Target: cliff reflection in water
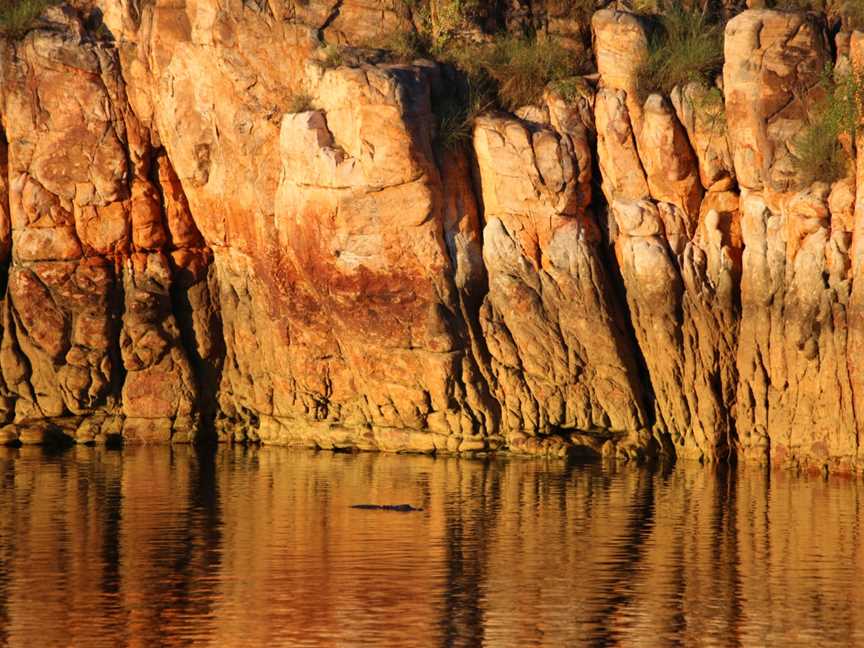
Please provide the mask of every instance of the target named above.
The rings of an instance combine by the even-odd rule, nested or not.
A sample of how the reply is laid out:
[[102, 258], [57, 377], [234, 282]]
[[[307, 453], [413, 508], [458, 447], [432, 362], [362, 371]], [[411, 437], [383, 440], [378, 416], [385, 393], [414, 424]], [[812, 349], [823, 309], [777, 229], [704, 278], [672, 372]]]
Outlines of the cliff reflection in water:
[[[220, 448], [215, 454], [180, 448], [129, 448], [121, 452], [81, 447], [53, 456], [36, 449], [2, 450], [0, 457], [0, 646], [73, 645], [376, 645], [515, 646], [700, 644], [704, 645], [841, 644], [864, 641], [862, 596], [864, 588], [860, 486], [857, 482], [800, 477], [751, 469], [715, 470], [688, 464], [667, 472], [518, 460], [474, 461], [464, 459], [295, 452], [282, 449]], [[408, 514], [350, 509], [357, 502], [413, 503], [426, 510]]]

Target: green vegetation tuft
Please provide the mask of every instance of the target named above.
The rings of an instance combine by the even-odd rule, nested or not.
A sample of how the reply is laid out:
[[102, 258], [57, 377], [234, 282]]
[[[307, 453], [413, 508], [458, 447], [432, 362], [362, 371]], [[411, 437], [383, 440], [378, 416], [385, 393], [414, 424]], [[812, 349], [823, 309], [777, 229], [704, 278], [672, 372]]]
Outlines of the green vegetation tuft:
[[456, 93], [450, 87], [447, 93], [433, 97], [433, 112], [438, 116], [438, 125], [436, 143], [442, 150], [451, 150], [468, 145], [471, 140], [474, 122], [478, 116], [495, 108], [495, 95], [489, 80], [481, 75], [463, 78], [461, 83], [456, 84], [457, 88]]
[[584, 79], [578, 76], [569, 76], [554, 81], [550, 84], [550, 88], [556, 92], [563, 100], [570, 103], [574, 102], [578, 97], [590, 95], [590, 91]]
[[658, 28], [649, 36], [648, 53], [639, 74], [639, 93], [643, 99], [653, 92], [669, 94], [675, 86], [694, 81], [710, 84], [714, 76], [721, 71], [723, 63], [723, 25], [705, 12], [695, 9], [685, 9], [677, 5], [660, 16]]
[[469, 31], [471, 27], [482, 15], [486, 6], [483, 0], [448, 0], [430, 3], [430, 9], [428, 17], [428, 27], [433, 45], [440, 48], [449, 41], [456, 39], [461, 35]]
[[358, 54], [366, 50], [369, 61], [383, 62], [410, 63], [417, 59], [429, 57], [431, 49], [429, 39], [423, 34], [413, 31], [391, 32], [361, 43], [358, 48]]
[[697, 114], [704, 124], [713, 132], [725, 132], [727, 127], [725, 108], [725, 100], [722, 92], [717, 86], [711, 86], [706, 92], [693, 101]]
[[15, 39], [22, 37], [30, 28], [35, 21], [48, 6], [56, 4], [58, 0], [0, 0], [0, 34]]
[[864, 30], [864, 3], [860, 0], [843, 0], [839, 5], [838, 14], [845, 20], [847, 29], [851, 31], [854, 30]]
[[585, 61], [572, 52], [551, 41], [503, 35], [486, 44], [452, 44], [432, 53], [436, 58], [450, 64], [461, 79], [461, 89], [436, 100], [434, 108], [439, 118], [438, 144], [445, 149], [465, 144], [470, 140], [474, 119], [480, 114], [499, 108], [512, 111], [540, 100], [545, 89], [550, 86], [566, 98], [575, 98], [582, 86], [576, 76], [584, 71]]
[[429, 39], [416, 32], [413, 31], [409, 32], [399, 32], [390, 34], [377, 46], [392, 53], [396, 60], [400, 62], [411, 62], [417, 59], [427, 57], [430, 49]]
[[288, 97], [287, 106], [287, 112], [292, 113], [300, 113], [309, 111], [314, 109], [313, 100], [312, 96], [310, 94], [301, 91], [293, 94]]
[[848, 171], [849, 156], [843, 146], [842, 140], [855, 141], [858, 125], [864, 117], [864, 74], [847, 72], [833, 76], [829, 68], [823, 75], [822, 83], [825, 90], [824, 97], [812, 108], [807, 125], [793, 143], [795, 168], [802, 180], [807, 184], [819, 181], [831, 183], [843, 178]]
[[635, 13], [645, 15], [655, 15], [663, 13], [664, 10], [668, 9], [667, 4], [664, 0], [631, 0], [630, 5], [631, 10]]
[[323, 58], [321, 61], [321, 66], [326, 69], [333, 69], [341, 66], [344, 62], [344, 50], [342, 46], [335, 44], [329, 44], [324, 49], [323, 54]]
[[511, 111], [525, 105], [536, 103], [541, 97], [547, 85], [572, 77], [583, 71], [584, 63], [575, 53], [548, 39], [532, 39], [509, 36], [505, 36], [497, 39], [481, 59], [480, 64], [497, 85], [497, 93], [501, 106]]

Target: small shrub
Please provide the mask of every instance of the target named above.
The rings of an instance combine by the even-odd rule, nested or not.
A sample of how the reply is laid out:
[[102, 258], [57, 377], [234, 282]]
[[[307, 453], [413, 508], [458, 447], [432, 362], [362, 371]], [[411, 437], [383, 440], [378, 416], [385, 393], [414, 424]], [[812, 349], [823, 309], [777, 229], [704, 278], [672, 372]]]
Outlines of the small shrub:
[[583, 70], [584, 62], [579, 56], [551, 40], [540, 40], [506, 36], [497, 40], [480, 60], [480, 65], [497, 84], [497, 93], [501, 105], [508, 110], [514, 110], [522, 106], [535, 103], [539, 100], [547, 85], [575, 76]]
[[725, 109], [725, 99], [721, 90], [715, 86], [711, 86], [705, 93], [700, 95], [694, 102], [694, 106], [703, 123], [712, 131], [717, 132], [725, 131], [727, 125]]
[[639, 14], [648, 15], [654, 15], [662, 13], [665, 8], [666, 10], [666, 3], [661, 0], [631, 0], [630, 5], [632, 11]]
[[457, 38], [461, 34], [469, 30], [484, 10], [484, 0], [443, 0], [438, 2], [431, 3], [431, 9], [429, 19], [432, 43], [439, 48], [444, 46], [450, 41]]
[[473, 119], [469, 114], [469, 110], [466, 104], [453, 97], [442, 98], [440, 105], [434, 107], [438, 122], [438, 128], [436, 136], [436, 144], [443, 150], [451, 150], [467, 144], [470, 140], [473, 126]]
[[413, 31], [405, 31], [389, 33], [362, 43], [362, 48], [381, 50], [387, 54], [386, 58], [391, 61], [405, 63], [409, 63], [417, 59], [428, 57], [430, 48], [430, 41], [423, 35]]
[[859, 123], [864, 115], [864, 74], [844, 73], [834, 78], [827, 70], [822, 81], [825, 91], [824, 97], [813, 108], [806, 126], [793, 143], [795, 167], [801, 178], [807, 184], [817, 181], [832, 182], [842, 179], [848, 170], [848, 155], [841, 142], [845, 138], [854, 141]]
[[804, 183], [809, 184], [820, 180], [831, 183], [843, 177], [847, 169], [845, 154], [839, 140], [838, 135], [832, 124], [818, 120], [805, 129], [795, 142], [795, 167]]
[[570, 76], [551, 82], [550, 87], [559, 94], [561, 98], [570, 103], [574, 102], [578, 97], [590, 94], [584, 79], [577, 76]]
[[852, 30], [864, 30], [864, 3], [860, 0], [845, 0], [840, 2], [838, 11], [839, 15], [845, 19], [846, 23], [847, 29]]
[[312, 96], [305, 92], [297, 92], [289, 96], [287, 103], [287, 112], [292, 113], [297, 113], [306, 112], [314, 109]]
[[34, 22], [49, 5], [56, 4], [58, 0], [0, 0], [0, 34], [13, 38], [19, 38], [24, 35]]
[[659, 29], [649, 36], [648, 54], [639, 72], [639, 93], [643, 99], [653, 92], [660, 92], [668, 95], [676, 85], [694, 81], [709, 83], [714, 75], [720, 72], [723, 62], [723, 25], [712, 21], [707, 13], [694, 9], [689, 10], [676, 6], [660, 17]]
[[716, 85], [707, 86], [703, 84], [690, 84], [680, 87], [680, 100], [685, 103], [694, 113], [695, 118], [700, 124], [713, 132], [718, 133], [726, 128], [725, 99], [722, 91]]
[[574, 100], [582, 90], [583, 82], [577, 76], [583, 69], [585, 62], [576, 54], [551, 41], [522, 38], [505, 35], [488, 44], [452, 43], [442, 48], [433, 47], [433, 55], [440, 60], [449, 63], [461, 78], [461, 82], [448, 84], [449, 88], [458, 87], [445, 96], [433, 98], [433, 108], [439, 119], [437, 144], [446, 150], [470, 142], [474, 121], [478, 115], [496, 108], [504, 108], [511, 111], [539, 100], [547, 86], [551, 85], [567, 100]]
[[451, 150], [470, 143], [475, 119], [480, 115], [494, 109], [496, 102], [495, 93], [489, 80], [480, 75], [465, 78], [455, 92], [433, 97], [433, 112], [438, 116], [438, 127], [436, 143], [442, 150]]
[[320, 63], [323, 68], [328, 69], [333, 69], [339, 67], [344, 64], [344, 50], [342, 46], [334, 44], [327, 44], [323, 51], [323, 57]]

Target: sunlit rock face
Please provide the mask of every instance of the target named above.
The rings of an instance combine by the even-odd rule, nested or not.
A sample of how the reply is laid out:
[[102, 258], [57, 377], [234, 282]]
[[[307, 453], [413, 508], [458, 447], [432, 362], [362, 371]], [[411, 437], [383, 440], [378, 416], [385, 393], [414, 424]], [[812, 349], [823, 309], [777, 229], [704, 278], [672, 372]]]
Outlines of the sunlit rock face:
[[[174, 301], [195, 301], [193, 285], [205, 275], [210, 253], [198, 233], [170, 161], [128, 105], [118, 50], [112, 45], [92, 39], [75, 11], [65, 6], [51, 8], [45, 15], [45, 29], [33, 32], [21, 41], [6, 47], [2, 71], [4, 194], [3, 225], [6, 257], [2, 355], [4, 419], [17, 422], [100, 413], [120, 418], [107, 427], [125, 427], [129, 438], [168, 440], [187, 436], [198, 420], [201, 393], [190, 363], [196, 351], [184, 343], [184, 326]], [[103, 415], [84, 425], [81, 434], [88, 439], [101, 434], [98, 426], [108, 420]], [[64, 424], [74, 434], [75, 421]]]
[[853, 225], [854, 176], [838, 181], [833, 187], [821, 182], [809, 185], [796, 174], [789, 143], [803, 127], [822, 89], [819, 79], [831, 53], [820, 23], [811, 16], [754, 10], [736, 17], [727, 26], [724, 80], [730, 147], [741, 194], [742, 277], [741, 282], [741, 317], [738, 354], [737, 421], [742, 452], [761, 454], [768, 445], [775, 459], [789, 455], [848, 464], [856, 462], [858, 425], [852, 395], [861, 388], [849, 370], [855, 352], [846, 345], [855, 336], [850, 329], [850, 291], [854, 283], [849, 256]]
[[[731, 233], [737, 220], [738, 199], [727, 183], [714, 181], [724, 146], [715, 144], [708, 151], [697, 146], [701, 140], [725, 140], [724, 123], [710, 124], [682, 112], [694, 104], [687, 100], [675, 102], [683, 108], [677, 111], [673, 101], [656, 93], [641, 99], [638, 90], [639, 65], [645, 54], [648, 36], [642, 23], [632, 15], [606, 10], [595, 13], [593, 22], [600, 83], [595, 109], [598, 154], [603, 180], [602, 186], [610, 211], [610, 243], [614, 248], [619, 278], [625, 289], [634, 336], [645, 360], [654, 397], [655, 430], [668, 437], [680, 455], [711, 459], [728, 455], [734, 444], [735, 349], [737, 329], [737, 259], [741, 254]], [[679, 92], [699, 92], [689, 87]]]
[[[534, 105], [480, 115], [459, 147], [440, 146], [436, 106], [452, 89], [452, 72], [430, 60], [398, 65], [352, 54], [334, 60], [325, 43], [357, 48], [417, 23], [417, 14], [360, 3], [189, 2], [100, 2], [51, 7], [23, 37], [3, 42], [0, 66], [0, 259], [3, 291], [0, 342], [0, 441], [36, 443], [63, 434], [87, 443], [118, 434], [129, 441], [181, 441], [212, 433], [224, 440], [428, 452], [511, 451], [558, 455], [577, 450], [635, 455], [658, 451], [712, 461], [735, 455], [856, 470], [862, 402], [859, 211], [855, 142], [844, 140], [847, 176], [832, 184], [807, 181], [795, 164], [795, 142], [825, 90], [819, 81], [833, 54], [824, 22], [814, 15], [764, 10], [745, 10], [726, 23], [724, 71], [709, 85], [690, 81], [668, 94], [642, 94], [638, 75], [650, 41], [650, 24], [642, 17], [607, 7], [576, 23], [543, 4], [533, 16], [481, 11], [460, 28], [468, 34], [536, 26], [580, 56], [589, 44], [595, 71], [566, 94], [551, 86]], [[838, 70], [864, 66], [864, 35], [837, 35]], [[433, 3], [432, 30], [448, 28], [441, 8]]]
[[[275, 232], [270, 255], [258, 273], [277, 279], [267, 289], [277, 308], [271, 317], [288, 324], [285, 353], [292, 360], [274, 376], [273, 417], [286, 417], [279, 430], [269, 428], [274, 440], [302, 438], [294, 418], [351, 427], [357, 443], [394, 449], [433, 449], [455, 443], [498, 444], [492, 433], [497, 423], [472, 349], [455, 277], [460, 261], [470, 276], [480, 270], [476, 209], [469, 193], [464, 207], [456, 204], [448, 222], [444, 191], [461, 191], [455, 183], [445, 189], [445, 178], [435, 160], [431, 139], [430, 88], [436, 69], [422, 67], [364, 67], [327, 70], [315, 90], [319, 109], [283, 117], [280, 143], [282, 173], [275, 199]], [[448, 239], [463, 248], [462, 255], [449, 256]], [[321, 443], [327, 444], [328, 432], [322, 427]]]

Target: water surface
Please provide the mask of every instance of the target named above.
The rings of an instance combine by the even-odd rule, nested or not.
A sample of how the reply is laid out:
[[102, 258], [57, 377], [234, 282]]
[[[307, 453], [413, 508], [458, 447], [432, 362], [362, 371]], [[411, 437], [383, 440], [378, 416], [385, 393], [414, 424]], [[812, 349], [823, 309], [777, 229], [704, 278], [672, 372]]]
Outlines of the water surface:
[[[53, 454], [34, 448], [0, 449], [0, 645], [19, 646], [476, 646], [841, 645], [864, 644], [864, 564], [861, 487], [857, 481], [798, 476], [752, 468], [704, 468], [694, 464], [655, 470], [515, 459], [480, 460], [225, 447], [210, 452], [184, 448], [127, 448], [121, 451], [84, 447]], [[409, 503], [425, 511], [408, 513], [351, 509], [354, 503]]]

